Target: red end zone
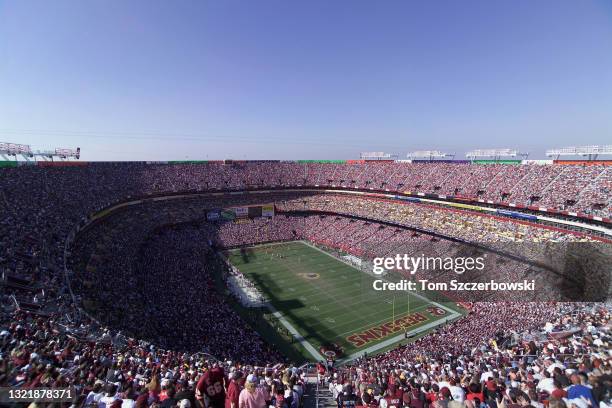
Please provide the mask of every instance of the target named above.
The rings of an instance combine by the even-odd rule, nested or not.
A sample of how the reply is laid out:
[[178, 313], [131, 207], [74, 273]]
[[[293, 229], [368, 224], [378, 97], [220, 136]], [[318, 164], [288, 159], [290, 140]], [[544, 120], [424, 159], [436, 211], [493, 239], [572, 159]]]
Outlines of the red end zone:
[[346, 337], [346, 340], [356, 347], [362, 347], [370, 343], [375, 342], [396, 333], [406, 331], [410, 328], [430, 320], [433, 317], [438, 318], [447, 314], [446, 310], [433, 306], [426, 308], [429, 318], [426, 314], [419, 312], [412, 313], [400, 317], [392, 321], [386, 322], [378, 326], [372, 327], [362, 332], [352, 334]]

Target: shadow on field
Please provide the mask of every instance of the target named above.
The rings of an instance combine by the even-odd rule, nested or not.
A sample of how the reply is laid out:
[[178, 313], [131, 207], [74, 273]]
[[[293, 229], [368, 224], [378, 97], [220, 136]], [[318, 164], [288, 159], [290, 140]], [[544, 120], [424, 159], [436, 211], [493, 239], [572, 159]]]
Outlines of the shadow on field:
[[255, 259], [256, 257], [255, 253], [252, 248], [241, 248], [240, 251], [240, 257], [244, 263], [248, 263], [252, 260], [250, 259]]
[[298, 299], [282, 300], [277, 297], [282, 291], [281, 287], [276, 284], [273, 280], [262, 281], [261, 276], [254, 274], [249, 277], [253, 282], [270, 301], [272, 305], [286, 317], [292, 323], [299, 322], [299, 331], [307, 340], [319, 344], [324, 344], [330, 339], [325, 339], [313, 329], [314, 324], [318, 323], [314, 317], [297, 317], [294, 313], [295, 310], [307, 307], [304, 303]]

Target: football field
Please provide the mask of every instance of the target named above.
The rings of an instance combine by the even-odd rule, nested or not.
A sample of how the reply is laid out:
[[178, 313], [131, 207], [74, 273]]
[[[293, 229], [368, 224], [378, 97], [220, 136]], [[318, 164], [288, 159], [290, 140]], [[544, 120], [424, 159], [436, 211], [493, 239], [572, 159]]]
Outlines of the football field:
[[[312, 359], [321, 359], [324, 352], [339, 352], [338, 359], [347, 361], [362, 356], [365, 351], [371, 355], [385, 350], [400, 342], [406, 343], [406, 331], [410, 337], [422, 334], [452, 319], [459, 317], [461, 312], [454, 304], [433, 302], [416, 293], [401, 291], [375, 291], [372, 286], [374, 279], [380, 279], [334, 257], [309, 243], [300, 241], [287, 243], [259, 246], [229, 251], [228, 260], [236, 267], [255, 285], [268, 300], [270, 310], [306, 350]], [[390, 274], [381, 278], [388, 281], [397, 281], [401, 278]]]

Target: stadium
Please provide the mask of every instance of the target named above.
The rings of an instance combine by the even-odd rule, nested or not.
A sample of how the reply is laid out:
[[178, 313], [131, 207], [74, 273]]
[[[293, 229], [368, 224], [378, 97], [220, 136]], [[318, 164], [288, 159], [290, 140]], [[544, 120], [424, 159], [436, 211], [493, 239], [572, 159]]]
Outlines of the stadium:
[[[330, 384], [351, 383], [358, 395], [364, 396], [373, 376], [390, 376], [384, 384], [420, 392], [406, 377], [417, 373], [423, 365], [430, 367], [429, 379], [481, 373], [484, 367], [526, 365], [515, 372], [526, 385], [534, 368], [549, 364], [571, 370], [608, 370], [600, 365], [609, 349], [610, 240], [610, 165], [602, 161], [564, 162], [419, 161], [401, 162], [376, 158], [339, 162], [224, 161], [177, 163], [53, 161], [6, 161], [0, 173], [2, 196], [3, 345], [12, 357], [3, 381], [14, 386], [75, 386], [84, 404], [88, 395], [109, 392], [101, 383], [120, 389], [126, 399], [152, 398], [154, 392], [198, 390], [213, 372], [257, 374], [271, 381], [276, 377], [307, 393], [303, 398], [321, 405], [328, 390], [307, 385], [315, 363]], [[380, 293], [372, 290], [372, 259], [396, 253], [487, 257], [488, 268], [469, 280], [533, 279], [538, 289], [507, 294], [493, 291], [464, 292], [407, 290]], [[422, 272], [433, 281], [459, 275], [439, 267]], [[415, 278], [396, 269], [381, 276], [388, 283]], [[559, 257], [569, 255], [592, 259], [579, 270], [580, 260], [567, 265]], [[439, 361], [450, 363], [450, 369], [439, 372]], [[4, 153], [16, 153], [15, 146], [5, 146]]]
[[121, 0], [0, 1], [0, 407], [51, 408], [612, 408], [612, 25], [611, 0], [561, 1], [443, 1]]

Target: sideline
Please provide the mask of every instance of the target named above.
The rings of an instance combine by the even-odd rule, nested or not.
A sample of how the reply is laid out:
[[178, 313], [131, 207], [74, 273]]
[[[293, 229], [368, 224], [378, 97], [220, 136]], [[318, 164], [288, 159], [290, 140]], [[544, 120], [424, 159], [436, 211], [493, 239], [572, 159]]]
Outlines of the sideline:
[[270, 303], [267, 303], [266, 306], [272, 313], [294, 337], [313, 357], [317, 361], [322, 361], [326, 359], [304, 338], [285, 318], [284, 318], [282, 314], [275, 309]]
[[[326, 359], [294, 328], [284, 317], [279, 311], [275, 309], [269, 301], [265, 302], [265, 306], [291, 334], [310, 354], [316, 361], [322, 361]], [[217, 253], [227, 265], [234, 267], [227, 256], [221, 251], [217, 252]], [[296, 241], [283, 241], [273, 244], [275, 245], [285, 244]], [[267, 246], [269, 244], [258, 244], [249, 247]], [[239, 250], [236, 247], [235, 249], [225, 250], [229, 253]]]

